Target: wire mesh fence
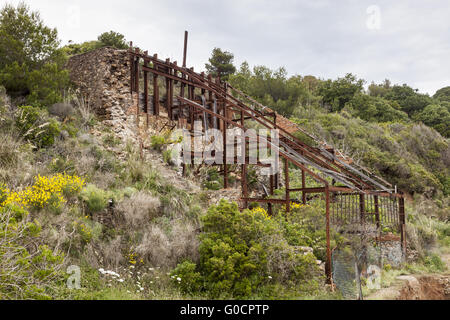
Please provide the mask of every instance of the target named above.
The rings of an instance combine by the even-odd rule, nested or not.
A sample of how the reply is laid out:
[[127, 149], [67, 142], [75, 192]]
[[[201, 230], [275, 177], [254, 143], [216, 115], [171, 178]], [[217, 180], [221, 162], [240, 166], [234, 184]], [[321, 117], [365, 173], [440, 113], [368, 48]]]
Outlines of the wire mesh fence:
[[362, 284], [367, 282], [369, 279], [369, 285], [376, 285], [380, 279], [378, 279], [381, 266], [381, 250], [379, 246], [367, 245], [355, 248], [351, 246], [347, 246], [334, 250], [332, 254], [332, 270], [333, 280], [336, 287], [342, 295], [344, 299], [356, 300], [365, 298], [363, 296]]

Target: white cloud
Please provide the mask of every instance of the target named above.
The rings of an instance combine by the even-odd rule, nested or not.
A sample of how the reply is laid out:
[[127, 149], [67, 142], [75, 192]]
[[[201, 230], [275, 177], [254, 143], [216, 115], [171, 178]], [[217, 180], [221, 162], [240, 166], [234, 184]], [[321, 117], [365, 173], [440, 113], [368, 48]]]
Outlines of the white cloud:
[[[310, 74], [325, 78], [336, 78], [350, 71], [370, 82], [380, 82], [388, 77], [394, 83], [406, 83], [432, 95], [439, 88], [450, 85], [450, 18], [450, 6], [446, 0], [424, 1], [389, 0], [369, 1], [344, 0], [340, 1], [312, 0], [307, 1], [239, 0], [224, 1], [198, 0], [187, 1], [179, 0], [166, 1], [162, 0], [124, 2], [116, 0], [102, 1], [72, 0], [65, 1], [49, 0], [25, 1], [34, 9], [38, 9], [48, 25], [58, 28], [63, 43], [72, 40], [78, 42], [95, 39], [102, 32], [112, 30], [120, 32], [142, 48], [163, 58], [181, 61], [184, 30], [189, 30], [188, 64], [201, 71], [213, 48], [218, 47], [233, 52], [237, 65], [246, 59], [251, 65], [263, 64], [273, 68], [285, 66], [290, 74]], [[380, 8], [380, 28], [367, 28], [368, 9], [371, 5]], [[77, 7], [79, 14], [79, 29], [76, 24]], [[19, 0], [7, 1], [16, 5]]]

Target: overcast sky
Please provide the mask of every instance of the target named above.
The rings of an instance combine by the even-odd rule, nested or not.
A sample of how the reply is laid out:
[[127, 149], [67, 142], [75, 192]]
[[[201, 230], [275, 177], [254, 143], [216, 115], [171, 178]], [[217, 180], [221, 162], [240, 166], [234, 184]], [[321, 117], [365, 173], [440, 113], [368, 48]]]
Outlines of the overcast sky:
[[[158, 54], [160, 58], [182, 61], [184, 29], [189, 31], [188, 66], [193, 66], [196, 71], [201, 71], [215, 46], [234, 53], [236, 66], [246, 60], [252, 65], [265, 65], [273, 69], [284, 65], [289, 74], [312, 75], [325, 79], [341, 77], [350, 72], [367, 81], [381, 82], [386, 78], [397, 84], [406, 83], [424, 93], [434, 94], [437, 89], [450, 85], [450, 2], [446, 0], [413, 1], [317, 0], [228, 0], [224, 1], [202, 0], [137, 0], [129, 1], [107, 0], [27, 0], [27, 4], [40, 11], [47, 25], [57, 28], [64, 45], [70, 40], [77, 42], [96, 39], [101, 32], [112, 30], [122, 33], [142, 49]], [[0, 4], [6, 2], [17, 4], [19, 0], [0, 0]]]

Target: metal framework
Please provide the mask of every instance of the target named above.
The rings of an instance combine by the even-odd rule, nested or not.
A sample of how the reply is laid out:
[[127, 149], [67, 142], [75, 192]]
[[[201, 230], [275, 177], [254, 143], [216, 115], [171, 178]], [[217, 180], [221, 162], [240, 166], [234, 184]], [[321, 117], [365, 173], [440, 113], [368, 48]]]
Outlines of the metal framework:
[[[226, 148], [236, 148], [236, 145], [227, 145], [225, 138], [228, 130], [235, 128], [247, 130], [249, 123], [257, 123], [260, 127], [268, 129], [279, 129], [279, 146], [275, 146], [283, 163], [284, 179], [284, 200], [274, 197], [275, 190], [280, 188], [280, 174], [276, 173], [270, 176], [269, 186], [265, 187], [266, 194], [258, 198], [250, 198], [247, 181], [249, 147], [247, 142], [242, 149], [246, 162], [240, 165], [241, 188], [242, 192], [241, 208], [247, 208], [250, 201], [267, 204], [269, 213], [272, 214], [272, 206], [276, 204], [284, 204], [288, 213], [292, 202], [306, 203], [313, 194], [319, 194], [325, 201], [325, 216], [327, 243], [326, 273], [328, 280], [332, 282], [331, 265], [330, 226], [352, 223], [374, 223], [380, 231], [381, 225], [393, 227], [400, 233], [399, 240], [405, 253], [406, 248], [405, 225], [405, 211], [403, 194], [383, 179], [373, 174], [367, 169], [357, 165], [345, 158], [336, 150], [325, 146], [315, 137], [307, 133], [320, 147], [311, 146], [297, 138], [291, 132], [295, 125], [267, 107], [262, 105], [228, 83], [186, 67], [187, 41], [188, 36], [186, 31], [184, 44], [183, 65], [178, 66], [176, 61], [164, 60], [159, 59], [157, 54], [149, 55], [147, 51], [143, 52], [131, 44], [129, 48], [131, 93], [137, 94], [138, 107], [136, 109], [138, 125], [141, 113], [146, 116], [148, 128], [149, 114], [158, 115], [164, 110], [170, 120], [175, 120], [194, 135], [193, 121], [202, 120], [204, 130], [211, 128], [219, 129], [223, 134], [223, 160], [222, 171], [224, 179], [224, 188], [228, 188], [229, 165], [236, 162], [226, 157]], [[289, 167], [301, 170], [301, 187], [290, 186]], [[258, 142], [273, 145], [269, 138], [259, 138]], [[314, 186], [307, 187], [307, 175], [314, 181]], [[164, 96], [160, 96], [160, 86], [166, 87]], [[292, 198], [293, 193], [301, 193], [301, 199]], [[153, 87], [153, 95], [149, 95], [149, 86]], [[139, 93], [143, 83], [143, 94]], [[304, 131], [296, 126], [297, 131]], [[290, 125], [286, 128], [286, 120]]]

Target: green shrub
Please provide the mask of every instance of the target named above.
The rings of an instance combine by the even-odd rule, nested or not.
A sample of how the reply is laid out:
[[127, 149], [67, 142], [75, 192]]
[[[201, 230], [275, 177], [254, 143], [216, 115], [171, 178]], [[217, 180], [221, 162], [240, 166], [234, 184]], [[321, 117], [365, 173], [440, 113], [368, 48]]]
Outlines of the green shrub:
[[111, 31], [108, 32], [105, 32], [98, 36], [98, 40], [100, 43], [99, 47], [100, 46], [110, 46], [119, 49], [128, 49], [129, 47], [125, 39], [124, 35], [121, 34], [117, 32]]
[[432, 253], [428, 255], [427, 255], [424, 260], [424, 265], [428, 268], [433, 272], [442, 272], [446, 270], [446, 265], [442, 260], [439, 255], [435, 254], [436, 253]]
[[223, 186], [223, 177], [219, 172], [217, 168], [212, 168], [207, 171], [206, 175], [206, 179], [203, 183], [203, 187], [206, 189], [211, 190], [220, 190]]
[[108, 193], [103, 190], [96, 187], [95, 185], [89, 184], [82, 190], [80, 196], [86, 205], [87, 209], [88, 209], [89, 213], [94, 213], [99, 212], [105, 209], [108, 203]]
[[236, 203], [231, 203], [223, 200], [216, 206], [210, 207], [207, 214], [202, 218], [204, 227], [203, 232], [200, 236], [201, 244], [199, 249], [200, 255], [200, 261], [197, 267], [189, 262], [179, 266], [172, 274], [181, 278], [180, 286], [183, 281], [183, 276], [188, 278], [187, 290], [197, 289], [200, 282], [199, 273], [203, 282], [203, 287], [209, 296], [214, 298], [223, 297], [248, 298], [257, 291], [260, 286], [269, 284], [277, 281], [285, 285], [294, 285], [316, 275], [317, 270], [316, 259], [313, 254], [305, 254], [297, 251], [294, 247], [289, 245], [283, 237], [281, 228], [277, 221], [268, 216], [266, 211], [260, 208], [240, 212]]
[[31, 71], [28, 75], [27, 85], [31, 93], [27, 97], [27, 103], [34, 105], [38, 105], [42, 107], [52, 105], [63, 100], [62, 94], [65, 88], [67, 88], [69, 84], [69, 72], [56, 63], [47, 63], [40, 68], [41, 69]]
[[31, 106], [23, 106], [18, 109], [16, 120], [16, 125], [23, 138], [34, 144], [35, 147], [40, 148], [48, 147], [53, 145], [57, 136], [60, 134], [60, 126], [58, 121], [48, 117], [47, 111]]
[[166, 144], [166, 140], [164, 136], [156, 135], [151, 137], [151, 147], [156, 150], [159, 151], [161, 151], [163, 146]]
[[171, 273], [171, 278], [176, 285], [181, 289], [183, 293], [190, 294], [194, 294], [199, 291], [203, 287], [202, 278], [201, 274], [196, 270], [197, 268], [196, 264], [190, 261], [185, 261], [177, 266]]

